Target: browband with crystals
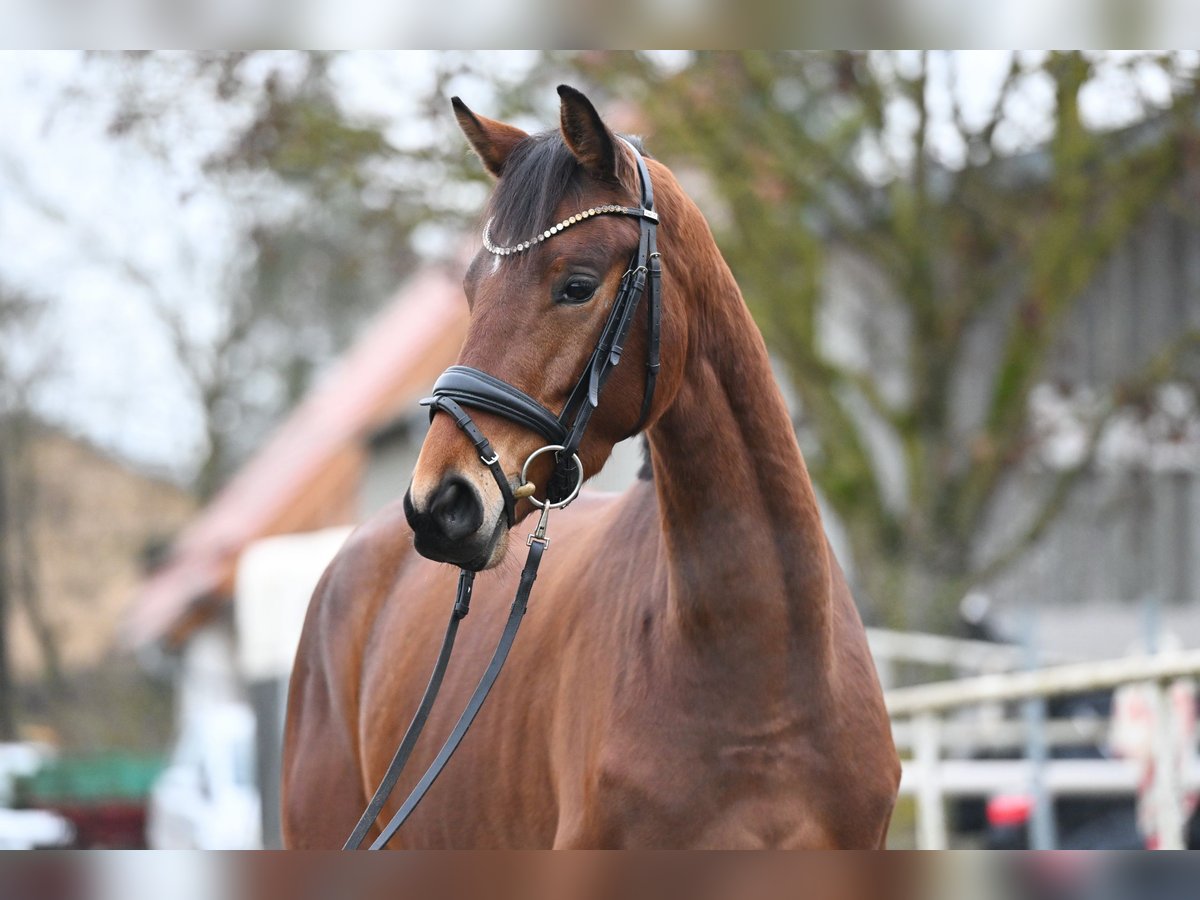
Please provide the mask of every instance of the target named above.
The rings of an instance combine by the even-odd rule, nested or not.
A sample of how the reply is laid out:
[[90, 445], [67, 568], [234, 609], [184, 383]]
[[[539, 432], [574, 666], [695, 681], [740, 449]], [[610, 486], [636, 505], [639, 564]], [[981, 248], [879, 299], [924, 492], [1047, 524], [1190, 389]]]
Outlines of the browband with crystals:
[[611, 214], [626, 215], [658, 222], [658, 214], [652, 210], [636, 207], [626, 207], [614, 204], [590, 208], [564, 220], [531, 239], [509, 247], [503, 247], [493, 244], [490, 238], [490, 229], [493, 219], [489, 219], [485, 226], [482, 238], [484, 248], [496, 256], [504, 256], [526, 251], [568, 227], [596, 215]]

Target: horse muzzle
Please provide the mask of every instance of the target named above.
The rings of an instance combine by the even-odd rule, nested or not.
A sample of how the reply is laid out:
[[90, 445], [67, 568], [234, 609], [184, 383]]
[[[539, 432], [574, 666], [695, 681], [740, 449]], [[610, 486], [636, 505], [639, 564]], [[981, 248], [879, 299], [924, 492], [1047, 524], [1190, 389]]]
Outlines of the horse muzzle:
[[414, 536], [414, 547], [420, 555], [435, 561], [449, 563], [473, 571], [482, 570], [490, 564], [504, 525], [503, 516], [490, 516], [474, 484], [459, 475], [451, 474], [444, 477], [428, 497], [414, 501], [411, 486], [404, 496], [403, 509]]

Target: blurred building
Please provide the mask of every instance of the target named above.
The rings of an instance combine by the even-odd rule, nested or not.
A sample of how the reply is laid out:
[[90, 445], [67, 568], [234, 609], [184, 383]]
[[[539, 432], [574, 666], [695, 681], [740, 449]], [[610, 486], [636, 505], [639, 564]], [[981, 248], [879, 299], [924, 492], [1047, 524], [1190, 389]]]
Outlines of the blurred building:
[[[1060, 515], [1020, 562], [985, 588], [1002, 608], [1014, 612], [1033, 603], [1039, 607], [1039, 632], [1050, 647], [1078, 657], [1114, 656], [1145, 642], [1151, 632], [1170, 632], [1190, 647], [1200, 646], [1200, 416], [1195, 380], [1167, 380], [1120, 412], [1103, 430], [1092, 461], [1070, 492]], [[1037, 453], [993, 510], [991, 529], [979, 551], [987, 554], [1027, 522], [1060, 473], [1076, 465], [1088, 442], [1087, 414], [1097, 397], [1143, 378], [1182, 336], [1192, 334], [1200, 347], [1200, 221], [1192, 210], [1163, 203], [1155, 206], [1104, 265], [1071, 310], [1064, 335], [1050, 355], [1051, 364], [1032, 402], [1039, 425]], [[985, 332], [970, 337], [983, 376], [994, 363], [995, 345]], [[957, 386], [970, 397], [971, 384]]]
[[66, 676], [95, 668], [109, 658], [118, 644], [118, 627], [128, 607], [129, 597], [141, 580], [144, 557], [195, 515], [195, 501], [187, 491], [168, 481], [142, 472], [84, 441], [42, 423], [30, 422], [22, 426], [23, 434], [15, 449], [6, 443], [8, 480], [6, 522], [14, 552], [10, 558], [11, 621], [9, 638], [16, 677], [25, 682], [41, 677], [47, 668], [47, 642]]
[[24, 413], [11, 412], [0, 419], [0, 575], [9, 681], [0, 686], [7, 708], [18, 710], [17, 742], [0, 745], [0, 844], [13, 849], [41, 846], [143, 847], [145, 795], [158, 770], [158, 753], [166, 737], [163, 692], [120, 651], [119, 626], [148, 558], [196, 512], [194, 497], [177, 485], [137, 469], [93, 445]]
[[[1200, 400], [1194, 379], [1164, 380], [1145, 397], [1129, 403], [1102, 429], [1092, 460], [1077, 477], [1051, 523], [1018, 561], [979, 589], [1012, 638], [1019, 638], [1029, 609], [1036, 609], [1038, 641], [1053, 656], [1082, 659], [1121, 656], [1152, 633], [1170, 632], [1189, 646], [1200, 646]], [[1155, 205], [1109, 257], [1074, 304], [1031, 403], [1036, 432], [1022, 462], [1003, 489], [975, 551], [982, 563], [1000, 552], [1029, 527], [1064, 472], [1074, 469], [1089, 452], [1091, 423], [1105, 398], [1145, 379], [1178, 339], [1189, 334], [1200, 347], [1200, 221], [1195, 208], [1164, 202]], [[823, 323], [823, 341], [841, 364], [873, 374], [885, 396], [905, 390], [908, 344], [904, 306], [888, 293], [887, 281], [851, 252], [834, 249], [828, 268], [829, 299]], [[1011, 296], [964, 334], [961, 365], [952, 384], [954, 426], [966, 447], [981, 427], [1021, 286], [1014, 284]], [[864, 428], [890, 502], [901, 503], [905, 494], [902, 448], [869, 411], [863, 411]], [[1042, 178], [1035, 155], [1021, 162], [1027, 178]], [[1200, 188], [1189, 191], [1200, 203]]]

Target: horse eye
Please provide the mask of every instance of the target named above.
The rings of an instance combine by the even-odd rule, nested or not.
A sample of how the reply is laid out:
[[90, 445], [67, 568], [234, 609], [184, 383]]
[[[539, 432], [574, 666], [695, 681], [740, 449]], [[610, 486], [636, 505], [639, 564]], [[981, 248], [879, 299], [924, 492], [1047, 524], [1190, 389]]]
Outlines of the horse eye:
[[557, 299], [560, 302], [570, 304], [582, 304], [591, 299], [597, 288], [597, 282], [592, 279], [578, 276], [572, 278], [563, 286]]

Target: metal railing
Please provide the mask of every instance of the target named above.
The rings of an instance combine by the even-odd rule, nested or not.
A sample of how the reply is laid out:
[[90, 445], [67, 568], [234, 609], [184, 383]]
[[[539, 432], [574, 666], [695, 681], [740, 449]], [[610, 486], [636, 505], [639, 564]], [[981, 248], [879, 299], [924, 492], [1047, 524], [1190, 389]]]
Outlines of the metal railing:
[[867, 635], [872, 654], [877, 663], [888, 664], [898, 662], [934, 666], [946, 666], [958, 669], [979, 672], [1009, 671], [1021, 667], [1025, 660], [1024, 648], [1013, 644], [963, 639], [925, 633], [868, 628]]
[[890, 690], [885, 697], [897, 733], [912, 750], [912, 759], [905, 762], [901, 791], [916, 796], [918, 846], [927, 849], [943, 848], [949, 843], [943, 801], [950, 795], [975, 795], [1026, 788], [1037, 774], [1042, 789], [1052, 794], [1090, 794], [1131, 793], [1139, 787], [1142, 767], [1130, 760], [1049, 760], [1036, 773], [1031, 761], [943, 760], [948, 727], [945, 715], [964, 708], [1116, 688], [1130, 684], [1151, 684], [1155, 725], [1153, 781], [1155, 823], [1159, 847], [1166, 849], [1183, 847], [1185, 790], [1200, 786], [1200, 769], [1193, 755], [1181, 768], [1173, 757], [1177, 727], [1168, 692], [1173, 681], [1200, 675], [1200, 650], [1048, 667], [1035, 670], [986, 675]]

